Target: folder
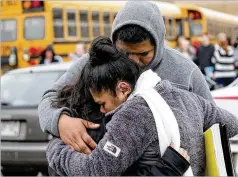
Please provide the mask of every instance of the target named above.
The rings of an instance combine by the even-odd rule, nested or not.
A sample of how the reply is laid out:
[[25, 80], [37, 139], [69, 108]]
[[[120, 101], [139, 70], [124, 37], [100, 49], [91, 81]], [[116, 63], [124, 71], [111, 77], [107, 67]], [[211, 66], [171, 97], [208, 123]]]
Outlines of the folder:
[[209, 128], [204, 134], [205, 145], [206, 163], [206, 170], [205, 175], [208, 176], [234, 176], [234, 169], [232, 164], [232, 160], [230, 146], [229, 139], [227, 135], [227, 133], [226, 126], [221, 124], [215, 124]]

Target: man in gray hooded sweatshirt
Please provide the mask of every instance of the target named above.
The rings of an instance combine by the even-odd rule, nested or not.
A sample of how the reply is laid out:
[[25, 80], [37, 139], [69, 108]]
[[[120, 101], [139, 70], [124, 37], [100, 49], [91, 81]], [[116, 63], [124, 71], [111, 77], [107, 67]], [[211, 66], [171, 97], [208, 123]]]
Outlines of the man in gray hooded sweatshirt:
[[[158, 73], [159, 76], [164, 80], [168, 80], [179, 87], [193, 92], [208, 100], [212, 100], [210, 92], [203, 76], [198, 67], [191, 61], [187, 59], [178, 52], [164, 45], [165, 35], [165, 28], [163, 18], [156, 4], [148, 2], [143, 2], [129, 1], [118, 13], [114, 21], [112, 29], [112, 39], [117, 48], [128, 54], [129, 57], [139, 63], [145, 69], [149, 68]], [[47, 91], [46, 91], [40, 104], [39, 103], [38, 111], [41, 129], [45, 132], [50, 133], [62, 139], [64, 143], [69, 145], [76, 150], [83, 153], [90, 154], [91, 150], [88, 146], [95, 148], [96, 144], [87, 133], [86, 128], [90, 128], [93, 129], [98, 128], [99, 125], [88, 122], [79, 118], [75, 119], [71, 117], [70, 109], [66, 107], [63, 107], [59, 109], [52, 106], [52, 101], [57, 95], [57, 90], [67, 85], [73, 85], [76, 81], [89, 58], [88, 54], [86, 54], [73, 64], [63, 76]]]

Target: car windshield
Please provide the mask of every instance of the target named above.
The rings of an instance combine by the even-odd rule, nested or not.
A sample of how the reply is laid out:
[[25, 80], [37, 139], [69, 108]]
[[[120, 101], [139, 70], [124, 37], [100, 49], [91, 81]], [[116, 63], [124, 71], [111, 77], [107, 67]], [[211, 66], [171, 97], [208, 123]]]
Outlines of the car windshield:
[[9, 74], [3, 75], [1, 78], [1, 102], [2, 106], [22, 107], [23, 106], [37, 106], [39, 103], [44, 92], [51, 87], [51, 85], [63, 74], [62, 70], [61, 72], [36, 72], [38, 73], [31, 72], [33, 73]]

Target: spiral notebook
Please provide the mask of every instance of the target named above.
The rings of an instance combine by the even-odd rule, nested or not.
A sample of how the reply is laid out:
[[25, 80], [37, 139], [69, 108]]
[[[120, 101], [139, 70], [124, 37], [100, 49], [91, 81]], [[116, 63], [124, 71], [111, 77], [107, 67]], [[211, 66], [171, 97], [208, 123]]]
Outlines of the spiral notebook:
[[206, 161], [206, 171], [205, 175], [208, 176], [234, 176], [234, 171], [232, 163], [232, 159], [231, 155], [230, 146], [229, 140], [227, 135], [226, 126], [224, 125], [219, 124], [215, 124], [209, 128], [204, 134], [205, 145]]

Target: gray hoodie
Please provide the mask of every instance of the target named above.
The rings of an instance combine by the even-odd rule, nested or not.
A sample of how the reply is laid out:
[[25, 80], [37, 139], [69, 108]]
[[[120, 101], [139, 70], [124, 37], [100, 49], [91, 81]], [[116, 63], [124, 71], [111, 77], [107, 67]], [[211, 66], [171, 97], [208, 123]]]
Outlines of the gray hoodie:
[[[191, 91], [203, 97], [208, 100], [213, 100], [211, 95], [207, 84], [202, 74], [197, 66], [193, 62], [186, 58], [181, 54], [177, 51], [168, 47], [164, 47], [165, 32], [165, 28], [163, 20], [158, 7], [153, 3], [146, 1], [129, 1], [118, 13], [114, 21], [112, 32], [112, 38], [115, 31], [125, 25], [132, 24], [139, 25], [149, 31], [154, 38], [156, 42], [156, 51], [154, 56], [151, 62], [147, 67], [157, 72], [159, 76], [163, 79], [169, 80], [181, 88]], [[88, 54], [86, 54], [73, 64], [68, 70], [53, 86], [53, 87], [46, 91], [38, 108], [39, 119], [41, 128], [44, 132], [49, 132], [55, 136], [59, 136], [58, 129], [58, 120], [60, 115], [65, 111], [70, 112], [69, 109], [64, 107], [60, 109], [55, 108], [51, 106], [51, 101], [56, 95], [56, 91], [64, 86], [69, 85], [73, 85], [78, 78], [89, 57]]]
[[[46, 153], [47, 159], [51, 168], [61, 175], [76, 176], [115, 176], [123, 174], [130, 166], [136, 162], [142, 165], [148, 164], [153, 165], [160, 160], [159, 143], [156, 127], [153, 115], [145, 100], [137, 96], [121, 105], [115, 110], [107, 114], [105, 119], [112, 116], [111, 121], [106, 126], [107, 131], [103, 138], [99, 143], [96, 148], [90, 155], [85, 155], [73, 150], [61, 140], [57, 138], [50, 142]], [[195, 176], [202, 176], [205, 172], [205, 162], [204, 143], [203, 132], [216, 123], [226, 124], [228, 129], [228, 136], [232, 137], [238, 133], [238, 119], [228, 112], [217, 107], [214, 103], [210, 102], [195, 94], [173, 86], [169, 81], [161, 81], [156, 87], [156, 89], [171, 108], [178, 122], [181, 139], [181, 147], [187, 150], [190, 157], [190, 163]]]

